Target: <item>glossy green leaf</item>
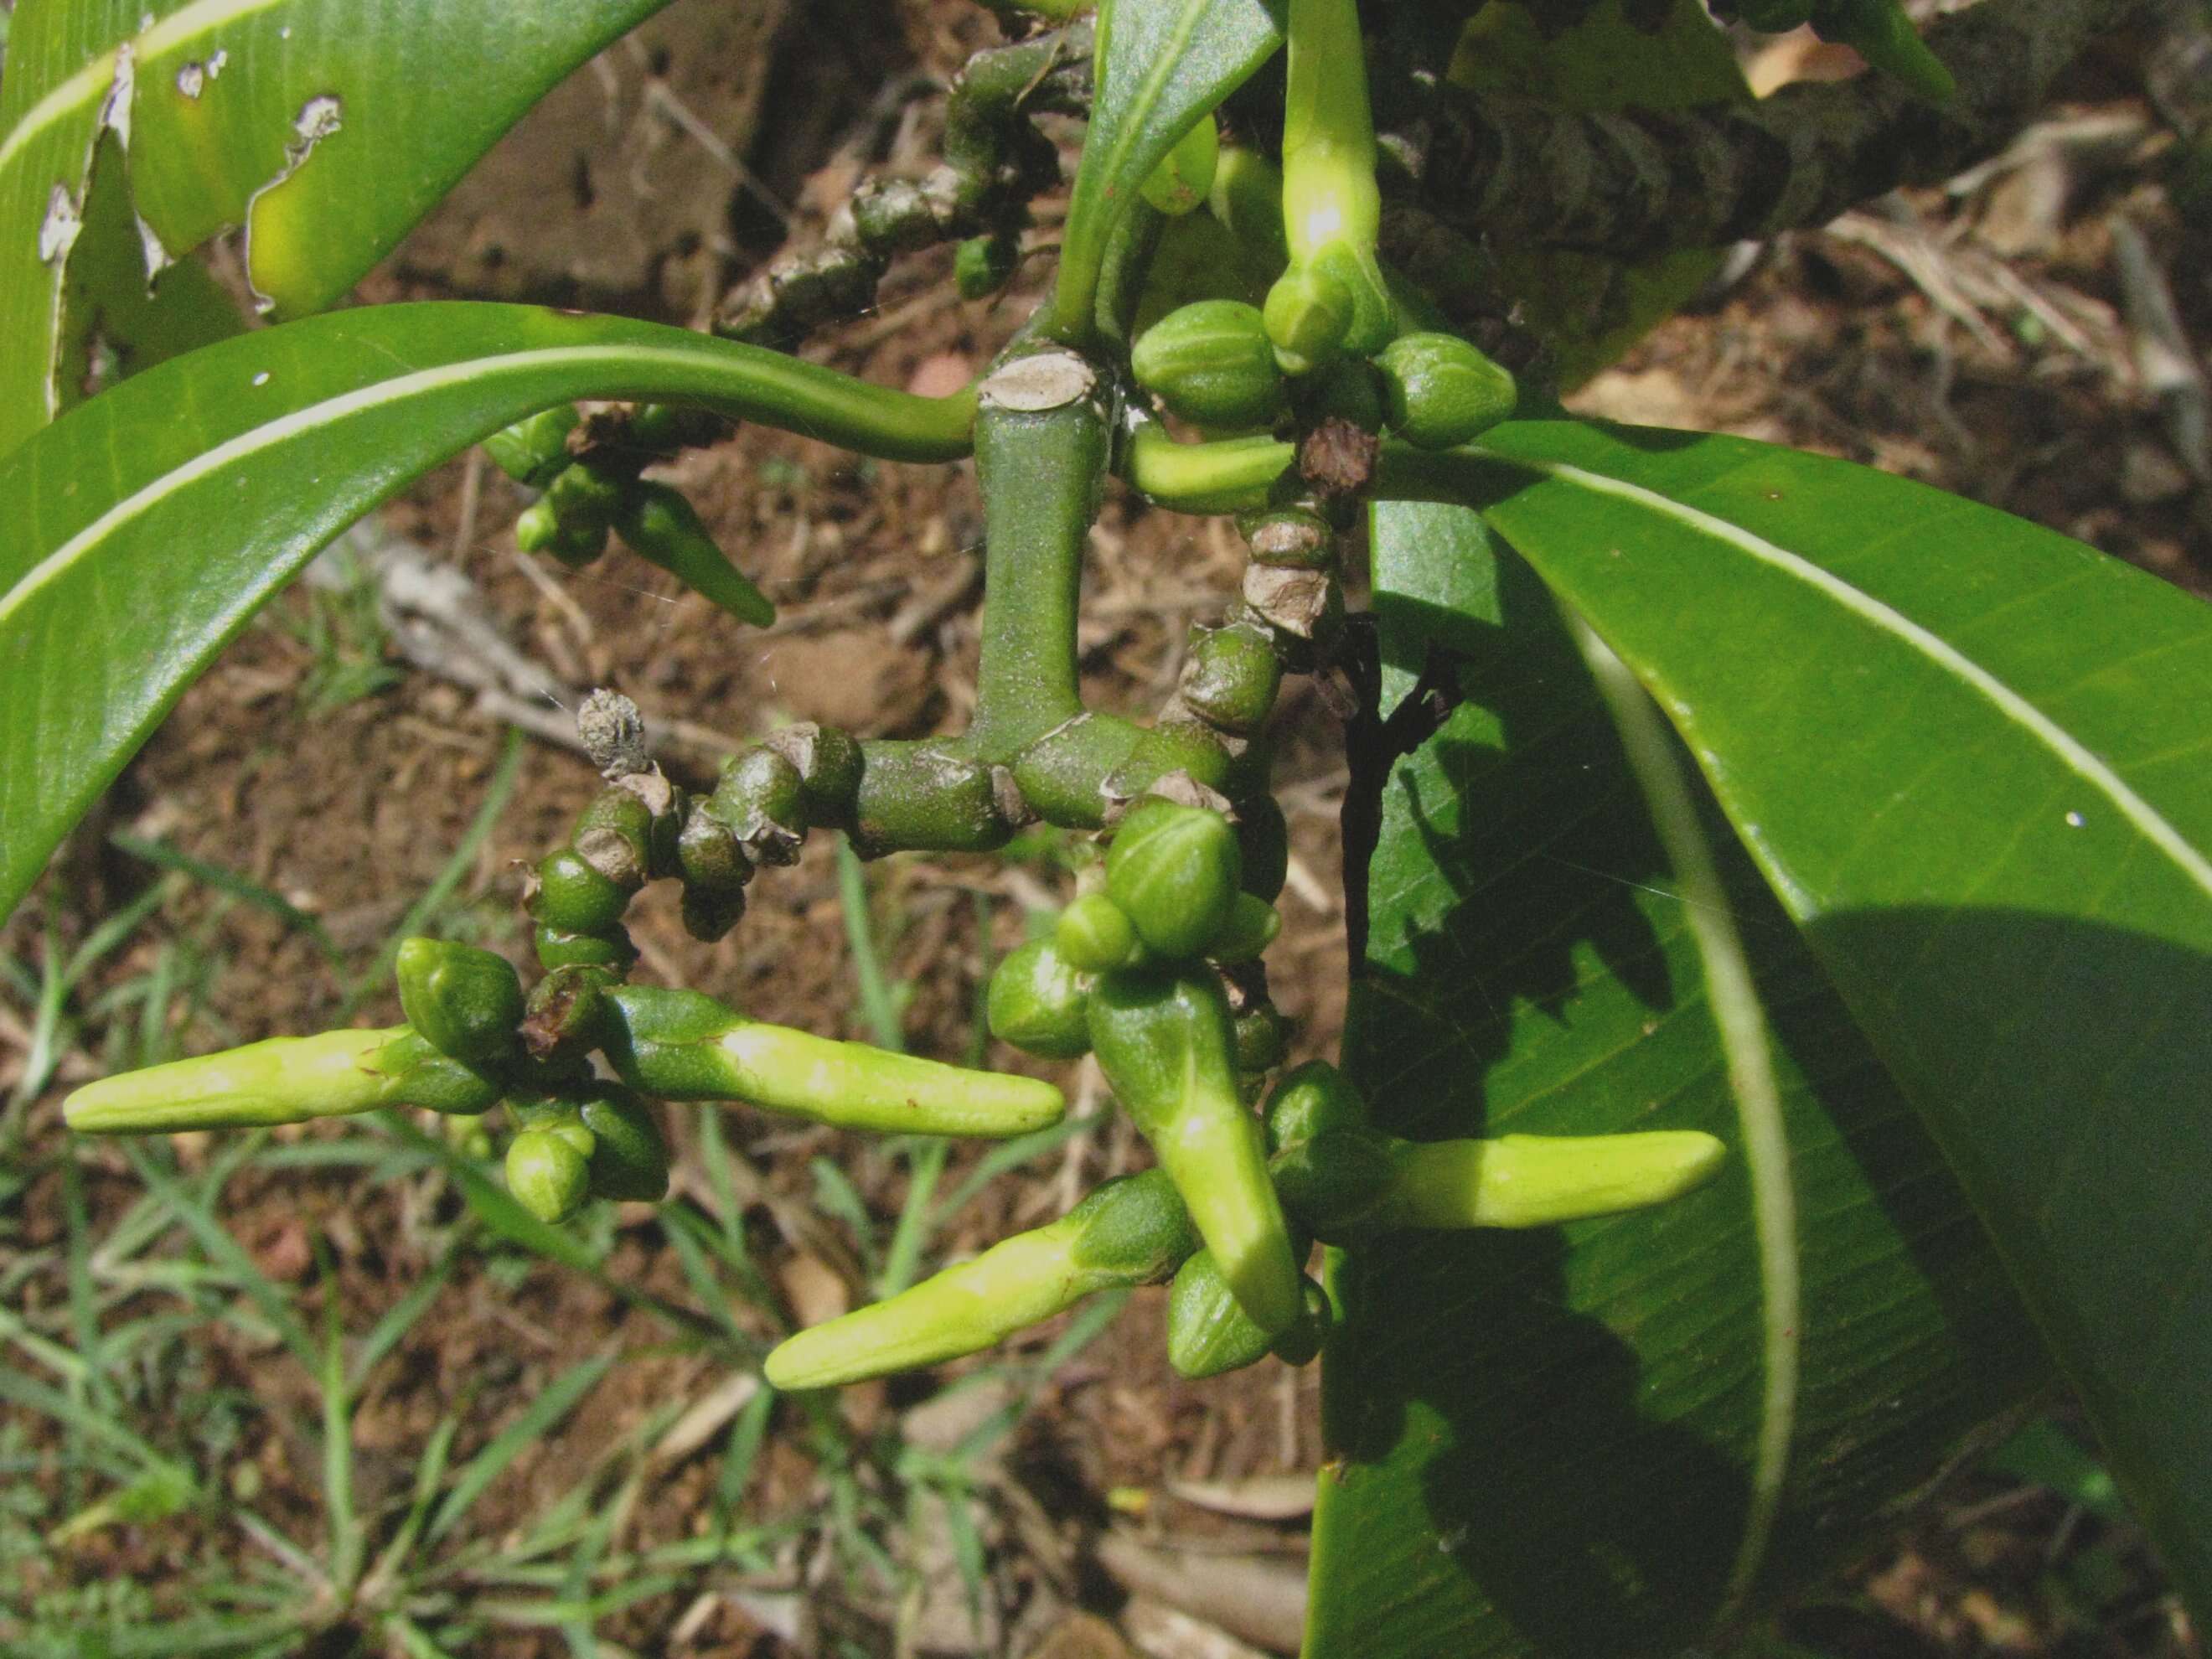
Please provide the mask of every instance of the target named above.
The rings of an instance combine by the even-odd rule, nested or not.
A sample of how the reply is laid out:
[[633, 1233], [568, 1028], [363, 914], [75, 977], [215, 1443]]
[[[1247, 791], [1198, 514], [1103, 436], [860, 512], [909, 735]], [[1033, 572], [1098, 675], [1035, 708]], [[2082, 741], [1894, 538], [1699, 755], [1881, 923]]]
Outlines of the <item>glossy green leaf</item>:
[[2045, 1373], [2039, 1346], [1944, 1164], [1746, 860], [1649, 702], [1611, 663], [1610, 696], [1534, 574], [1492, 548], [1464, 508], [1398, 504], [1377, 509], [1375, 576], [1387, 685], [1407, 721], [1427, 702], [1403, 697], [1421, 671], [1465, 699], [1388, 777], [1367, 880], [1370, 933], [1354, 994], [1345, 1056], [1388, 1128], [1411, 1136], [1703, 1128], [1729, 1143], [1730, 1164], [1709, 1187], [1660, 1209], [1528, 1234], [1395, 1235], [1336, 1259], [1332, 1280], [1346, 1316], [1324, 1360], [1328, 1452], [1317, 1518], [1308, 1654], [1602, 1656], [1674, 1653], [1724, 1615], [1851, 1547], [1889, 1505]]
[[1469, 471], [1492, 520], [1653, 689], [1689, 743], [1745, 843], [1950, 1159], [2106, 1443], [2115, 1474], [2202, 1619], [2212, 1605], [2212, 608], [2079, 543], [1945, 493], [1844, 463], [1729, 438], [1566, 423], [1535, 423], [1497, 432], [1492, 459]]
[[[15, 10], [0, 104], [0, 454], [75, 399], [75, 384], [55, 374], [96, 325], [93, 318], [64, 315], [64, 272], [94, 249], [79, 236], [100, 140], [112, 139], [145, 241], [135, 253], [138, 280], [158, 295], [173, 286], [202, 287], [177, 259], [223, 228], [246, 226], [245, 261], [252, 286], [283, 315], [319, 308], [343, 295], [550, 86], [667, 0], [539, 0], [524, 8], [480, 0], [393, 0], [368, 9], [337, 0], [22, 0]], [[465, 66], [465, 95], [452, 95], [455, 67]], [[100, 282], [120, 280], [113, 259], [103, 258]]]
[[241, 336], [152, 368], [71, 411], [0, 462], [0, 652], [9, 695], [0, 700], [0, 915], [14, 907], [52, 849], [198, 673], [264, 599], [345, 526], [435, 464], [524, 414], [576, 397], [686, 399], [894, 459], [946, 459], [966, 453], [972, 396], [931, 399], [872, 387], [790, 357], [663, 326], [513, 306], [428, 303], [345, 312]]
[[1255, 70], [1284, 41], [1283, 0], [1105, 0], [1100, 8], [1094, 51], [1098, 82], [1068, 212], [1052, 314], [1056, 330], [1071, 337], [1088, 332], [1101, 265], [1115, 220], [1139, 196], [1144, 181], [1191, 128]]

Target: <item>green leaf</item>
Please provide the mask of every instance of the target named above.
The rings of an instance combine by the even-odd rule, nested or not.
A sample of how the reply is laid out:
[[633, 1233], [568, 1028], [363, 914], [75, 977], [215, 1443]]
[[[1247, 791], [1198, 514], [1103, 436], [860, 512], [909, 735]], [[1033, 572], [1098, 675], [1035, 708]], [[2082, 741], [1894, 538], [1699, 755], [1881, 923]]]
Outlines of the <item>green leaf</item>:
[[1471, 469], [1492, 520], [1655, 691], [1699, 759], [1731, 821], [1955, 1169], [2106, 1443], [2116, 1477], [2202, 1619], [2212, 1614], [2212, 609], [2077, 542], [1935, 489], [1857, 467], [1731, 437], [1535, 422], [1494, 433], [1496, 460]]
[[1430, 678], [1465, 699], [1387, 778], [1367, 875], [1369, 932], [1344, 1049], [1383, 1127], [1411, 1137], [1701, 1128], [1729, 1145], [1730, 1163], [1707, 1188], [1656, 1210], [1529, 1233], [1395, 1234], [1335, 1258], [1331, 1279], [1346, 1318], [1325, 1358], [1324, 1413], [1331, 1455], [1320, 1484], [1308, 1654], [1620, 1656], [1674, 1652], [1719, 1620], [1861, 1541], [1885, 1508], [2045, 1374], [2039, 1349], [1958, 1187], [1639, 693], [1597, 647], [1585, 653], [1526, 564], [1495, 554], [1465, 508], [1389, 505], [1376, 514], [1376, 606], [1401, 734], [1430, 703], [1402, 694], [1439, 649]]
[[102, 286], [119, 287], [121, 267], [69, 228], [91, 220], [87, 193], [107, 184], [93, 158], [106, 137], [147, 241], [131, 251], [138, 283], [189, 313], [207, 300], [205, 275], [176, 260], [222, 229], [244, 224], [246, 270], [256, 290], [284, 316], [320, 308], [342, 295], [553, 82], [666, 3], [663, 0], [539, 0], [523, 9], [488, 0], [398, 0], [367, 9], [339, 0], [22, 0], [15, 11], [0, 110], [0, 455], [75, 398], [55, 367], [80, 356], [97, 319], [79, 309], [64, 332], [63, 282], [83, 253]]
[[1098, 82], [1068, 210], [1052, 313], [1055, 331], [1073, 338], [1087, 333], [1108, 240], [1121, 212], [1138, 199], [1143, 182], [1197, 121], [1238, 87], [1282, 44], [1284, 0], [1105, 0], [1100, 8], [1094, 50]]
[[526, 413], [579, 396], [688, 399], [896, 459], [944, 459], [965, 453], [972, 398], [926, 399], [873, 387], [787, 357], [670, 328], [520, 307], [431, 303], [350, 311], [244, 335], [154, 368], [70, 412], [0, 462], [0, 660], [8, 664], [9, 696], [0, 700], [0, 916], [11, 910], [61, 836], [253, 610], [344, 527], [441, 460]]

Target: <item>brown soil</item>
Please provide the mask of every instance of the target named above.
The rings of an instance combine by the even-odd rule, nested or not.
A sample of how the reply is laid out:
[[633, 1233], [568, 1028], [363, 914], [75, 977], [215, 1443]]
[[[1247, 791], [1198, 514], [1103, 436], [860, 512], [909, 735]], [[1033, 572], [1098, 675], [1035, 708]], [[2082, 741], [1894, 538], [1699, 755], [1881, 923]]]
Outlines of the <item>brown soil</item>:
[[[2081, 178], [2054, 235], [2003, 263], [2074, 325], [2074, 340], [1960, 300], [1959, 264], [1988, 260], [2002, 191], [1915, 197], [1869, 233], [1793, 236], [1582, 395], [1595, 412], [1777, 439], [1895, 468], [2023, 513], [2212, 594], [2212, 493], [2180, 471], [2158, 406], [2133, 376], [2106, 224], [2123, 208], [2141, 222], [2196, 340], [2212, 339], [2212, 236], [2181, 225], [2134, 154]], [[945, 72], [990, 33], [974, 9], [926, 4], [745, 8], [689, 2], [574, 83], [368, 287], [369, 299], [465, 291], [557, 299], [690, 320], [774, 238], [760, 193], [817, 222], [860, 155], [908, 163], [928, 152], [934, 105], [904, 123], [877, 94], [893, 76]], [[783, 612], [775, 628], [747, 632], [621, 553], [557, 584], [524, 567], [510, 531], [522, 499], [495, 471], [464, 461], [429, 478], [387, 514], [394, 530], [453, 554], [515, 644], [568, 684], [611, 684], [737, 745], [793, 717], [902, 736], [958, 727], [970, 700], [980, 510], [971, 471], [862, 463], [807, 441], [751, 428], [672, 475]], [[41, 890], [72, 942], [150, 879], [100, 838], [121, 827], [246, 875], [320, 920], [357, 973], [448, 860], [495, 775], [503, 729], [457, 686], [422, 672], [325, 714], [307, 712], [308, 594], [291, 592], [195, 686]], [[1310, 1469], [1316, 1456], [1316, 1376], [1268, 1365], [1201, 1386], [1182, 1382], [1164, 1360], [1159, 1292], [1149, 1292], [1042, 1390], [988, 1481], [986, 1528], [1009, 1652], [1033, 1647], [1080, 1602], [1110, 1613], [1120, 1598], [1076, 1558], [1077, 1536], [1148, 1492], [1152, 1528], [1296, 1553], [1294, 1531], [1221, 1519], [1160, 1496], [1167, 1483]], [[657, 1408], [706, 1395], [725, 1378], [654, 1316], [580, 1273], [474, 1259], [368, 1383], [356, 1410], [361, 1504], [404, 1498], [422, 1449], [450, 1408], [465, 1413], [454, 1457], [469, 1455], [556, 1376], [594, 1352], [624, 1356], [561, 1430], [524, 1454], [485, 1497], [471, 1530], [491, 1538], [529, 1522], [594, 1459], [615, 1455]], [[1813, 1634], [1847, 1654], [2179, 1654], [2179, 1640], [2133, 1545], [2120, 1550], [2121, 1591], [2085, 1615], [2049, 1592], [2052, 1577], [2104, 1534], [2033, 1496], [1975, 1510], [2012, 1488], [1985, 1479], [1882, 1555]], [[224, 1189], [224, 1224], [315, 1323], [333, 1293], [357, 1336], [432, 1267], [456, 1218], [442, 1184], [253, 1166]], [[874, 917], [915, 1049], [964, 1058], [986, 957], [1022, 939], [1024, 907], [1064, 901], [1070, 882], [1057, 861], [902, 857], [873, 869]], [[653, 979], [704, 988], [765, 1019], [864, 1037], [830, 847], [815, 844], [799, 869], [768, 874], [735, 934], [705, 946], [683, 933], [672, 901], [647, 895], [631, 924]], [[1171, 687], [1186, 626], [1220, 612], [1242, 557], [1225, 526], [1113, 503], [1101, 523], [1085, 615], [1085, 689], [1097, 705], [1147, 713]], [[186, 884], [76, 998], [145, 975], [166, 945], [207, 933], [210, 991], [168, 1034], [179, 1053], [328, 1025], [346, 987], [308, 938], [264, 913]], [[1271, 979], [1304, 1054], [1332, 1052], [1344, 1007], [1335, 810], [1344, 779], [1335, 719], [1303, 681], [1285, 698], [1281, 774], [1297, 859]], [[897, 1214], [903, 1165], [866, 1141], [733, 1112], [722, 1128], [765, 1183], [744, 1222], [756, 1258], [800, 1308], [866, 1293], [841, 1277], [852, 1241], [784, 1224], [814, 1204], [813, 1159], [842, 1167], [879, 1218]], [[195, 1331], [192, 1388], [252, 1395], [222, 1474], [294, 1540], [319, 1537], [318, 1395], [299, 1365], [240, 1325]], [[784, 1653], [767, 1607], [805, 1577], [817, 1618], [877, 1651], [895, 1610], [809, 1556], [726, 1598], [702, 1576], [599, 1622], [636, 1652]], [[823, 360], [890, 385], [965, 377], [1027, 313], [1036, 281], [993, 305], [951, 300], [942, 252], [898, 272], [881, 309], [820, 346]], [[507, 805], [437, 925], [524, 957], [515, 903], [523, 866], [556, 842], [594, 782], [574, 754], [533, 742]], [[219, 1512], [94, 1533], [50, 1561], [34, 1592], [122, 1575], [171, 1598], [195, 1565], [248, 1548]], [[974, 1249], [1140, 1156], [1125, 1127], [988, 1187], [933, 1243], [939, 1252]], [[710, 1523], [719, 1437], [702, 1453], [645, 1462], [621, 1547], [689, 1538]], [[64, 1302], [62, 1176], [54, 1169], [0, 1214], [9, 1252], [52, 1261], [9, 1283], [26, 1314]], [[805, 1517], [823, 1498], [803, 1416], [787, 1403], [753, 1479], [749, 1518]], [[687, 1306], [694, 1300], [676, 1254], [642, 1208], [621, 1214], [610, 1277]], [[139, 1192], [122, 1149], [82, 1151], [95, 1237]], [[835, 1407], [865, 1437], [931, 1395], [906, 1384], [853, 1391]], [[74, 1051], [32, 1111], [34, 1150], [55, 1146], [62, 1088], [99, 1070], [97, 1051]], [[647, 97], [660, 85], [761, 178], [759, 193]], [[679, 1190], [713, 1206], [691, 1119], [672, 1113]], [[46, 906], [34, 898], [0, 939], [30, 961]], [[484, 1655], [564, 1652], [550, 1632], [486, 1638]], [[2126, 112], [2141, 102], [2091, 81], [2083, 110]], [[1922, 230], [1936, 252], [1909, 277], [1892, 256]], [[21, 1031], [0, 1027], [0, 1082], [21, 1066]], [[1066, 1651], [1111, 1651], [1091, 1626], [1066, 1626]], [[754, 1338], [773, 1335], [765, 1315], [742, 1303], [730, 1311]], [[696, 783], [712, 757], [687, 750], [671, 769]], [[185, 1167], [204, 1167], [215, 1144], [187, 1137]], [[398, 1018], [383, 984], [360, 1013]], [[343, 1137], [329, 1126], [278, 1133], [280, 1141]], [[979, 1154], [956, 1150], [947, 1188]]]

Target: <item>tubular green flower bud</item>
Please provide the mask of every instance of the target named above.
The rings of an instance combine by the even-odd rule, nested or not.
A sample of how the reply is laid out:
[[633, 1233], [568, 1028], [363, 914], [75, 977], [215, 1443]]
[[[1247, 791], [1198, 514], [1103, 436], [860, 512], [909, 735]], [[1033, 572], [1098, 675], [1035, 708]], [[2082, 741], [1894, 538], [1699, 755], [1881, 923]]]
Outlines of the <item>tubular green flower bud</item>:
[[775, 609], [753, 582], [729, 562], [681, 492], [658, 483], [639, 482], [623, 497], [613, 526], [631, 550], [665, 570], [741, 622], [764, 628], [775, 620]]
[[550, 1224], [562, 1223], [579, 1211], [588, 1194], [590, 1182], [589, 1155], [554, 1129], [526, 1129], [510, 1142], [505, 1158], [506, 1182], [511, 1194], [531, 1213]]
[[1091, 989], [1089, 1007], [1092, 1045], [1109, 1086], [1151, 1143], [1240, 1304], [1261, 1328], [1272, 1334], [1288, 1325], [1298, 1312], [1297, 1273], [1281, 1207], [1267, 1173], [1259, 1125], [1243, 1106], [1237, 1086], [1233, 1036], [1226, 1001], [1212, 975], [1123, 970], [1101, 975]]
[[625, 986], [607, 994], [617, 1017], [605, 1051], [625, 1085], [643, 1093], [678, 1100], [742, 1101], [843, 1127], [891, 1133], [1002, 1137], [1025, 1133], [1058, 1121], [1065, 1108], [1060, 1090], [1036, 1079], [968, 1070], [850, 1042], [834, 1041], [749, 1019], [700, 993]]
[[601, 967], [624, 973], [638, 957], [626, 929], [617, 925], [603, 933], [586, 933], [562, 930], [541, 924], [534, 929], [533, 945], [541, 964], [549, 970], [571, 965]]
[[402, 942], [396, 957], [395, 974], [402, 1008], [412, 1027], [442, 1054], [471, 1064], [489, 1063], [513, 1053], [526, 1005], [519, 978], [511, 964], [495, 953], [455, 943], [415, 936]]
[[485, 451], [507, 476], [527, 487], [542, 489], [570, 459], [565, 440], [581, 418], [574, 404], [563, 404], [525, 418], [483, 441]]
[[1262, 425], [1273, 419], [1282, 396], [1282, 378], [1261, 313], [1254, 307], [1233, 300], [1206, 300], [1182, 306], [1160, 319], [1135, 341], [1130, 358], [1137, 380], [1180, 417], [1207, 428], [1237, 428]]
[[1226, 965], [1256, 960], [1279, 933], [1282, 918], [1273, 905], [1246, 890], [1236, 895], [1227, 922], [1208, 947], [1208, 957]]
[[1520, 1228], [1542, 1226], [1657, 1204], [1692, 1190], [1714, 1175], [1725, 1157], [1724, 1146], [1711, 1135], [1694, 1131], [1655, 1131], [1586, 1137], [1503, 1136], [1498, 1139], [1394, 1144], [1395, 1180], [1379, 1204], [1361, 1219], [1362, 1226], [1444, 1229], [1476, 1226]]
[[1136, 965], [1146, 954], [1126, 914], [1106, 893], [1096, 891], [1079, 896], [1063, 911], [1055, 927], [1054, 943], [1060, 958], [1079, 972], [1097, 973]]
[[1383, 377], [1389, 422], [1399, 434], [1419, 447], [1440, 450], [1465, 443], [1512, 415], [1518, 392], [1512, 375], [1468, 342], [1446, 333], [1422, 332], [1405, 335], [1389, 343], [1375, 359]]
[[1211, 189], [1219, 153], [1218, 131], [1213, 115], [1208, 112], [1183, 136], [1145, 181], [1141, 188], [1144, 198], [1163, 213], [1176, 217], [1192, 211], [1205, 203]]
[[1008, 955], [992, 975], [987, 999], [988, 1023], [992, 1034], [1024, 1051], [1044, 1057], [1073, 1059], [1090, 1050], [1086, 1012], [1087, 994], [1084, 976], [1047, 941], [1040, 939], [1024, 945]]
[[763, 1369], [769, 1383], [784, 1389], [830, 1387], [920, 1367], [988, 1348], [1018, 1330], [1051, 1317], [1098, 1290], [1157, 1281], [1194, 1244], [1182, 1208], [1164, 1179], [1153, 1173], [1107, 1182], [1056, 1223], [1003, 1240], [973, 1260], [947, 1269], [897, 1296], [798, 1334], [770, 1352]]
[[1122, 821], [1109, 848], [1107, 860], [1106, 893], [1127, 915], [1140, 941], [1165, 958], [1178, 959], [1197, 957], [1227, 922], [1241, 879], [1241, 859], [1235, 833], [1221, 813], [1152, 798], [1138, 804]]
[[186, 1130], [264, 1127], [359, 1113], [383, 1106], [416, 1104], [464, 1115], [488, 1109], [499, 1097], [499, 1085], [439, 1053], [406, 1025], [389, 1029], [336, 1031], [304, 1038], [277, 1038], [100, 1079], [76, 1090], [64, 1103], [64, 1120], [72, 1129], [88, 1133], [176, 1133]]
[[1177, 690], [1184, 703], [1208, 723], [1232, 733], [1249, 734], [1264, 726], [1273, 708], [1280, 683], [1281, 662], [1274, 648], [1272, 631], [1257, 623], [1239, 620], [1218, 629], [1194, 629]]
[[544, 926], [568, 933], [601, 933], [621, 921], [631, 895], [570, 847], [548, 854], [535, 868], [536, 886], [525, 904], [529, 915]]
[[599, 1199], [658, 1202], [667, 1194], [670, 1158], [668, 1148], [648, 1104], [635, 1093], [613, 1085], [599, 1085], [580, 1102], [580, 1122], [594, 1139], [588, 1165], [590, 1195]]

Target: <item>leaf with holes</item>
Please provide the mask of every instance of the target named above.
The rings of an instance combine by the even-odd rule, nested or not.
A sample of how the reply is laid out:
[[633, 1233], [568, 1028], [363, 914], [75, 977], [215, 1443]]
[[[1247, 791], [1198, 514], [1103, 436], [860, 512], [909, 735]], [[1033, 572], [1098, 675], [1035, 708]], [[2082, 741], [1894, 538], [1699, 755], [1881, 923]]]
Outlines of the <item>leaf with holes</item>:
[[2079, 543], [1945, 493], [1844, 463], [1732, 438], [1547, 422], [1498, 429], [1484, 458], [1438, 463], [1656, 693], [1690, 744], [1744, 842], [1948, 1156], [2107, 1445], [2116, 1475], [2201, 1618], [2212, 1613], [2212, 608]]
[[[1365, 870], [1369, 932], [1346, 1036], [1346, 1060], [1391, 1131], [1416, 1138], [1698, 1127], [1726, 1141], [1731, 1160], [1712, 1185], [1660, 1209], [1536, 1232], [1397, 1236], [1335, 1257], [1331, 1279], [1346, 1317], [1324, 1362], [1328, 1450], [1317, 1513], [1310, 1655], [1618, 1656], [1677, 1650], [1734, 1607], [1787, 1584], [1858, 1540], [1885, 1508], [2045, 1374], [2040, 1351], [1957, 1186], [1642, 695], [1599, 645], [1578, 641], [1528, 566], [1496, 550], [1467, 508], [1395, 502], [1376, 509], [1375, 580], [1389, 699], [1424, 673], [1462, 699], [1442, 725], [1390, 769]], [[1411, 699], [1394, 716], [1401, 732], [1426, 700]]]
[[[280, 315], [316, 310], [341, 296], [553, 82], [667, 2], [664, 0], [544, 0], [523, 9], [485, 0], [403, 0], [368, 9], [335, 0], [21, 0], [14, 14], [0, 101], [0, 455], [76, 398], [81, 383], [58, 373], [100, 328], [99, 311], [65, 306], [65, 282], [78, 258], [98, 257], [79, 237], [95, 189], [122, 192], [142, 229], [130, 275], [156, 298], [177, 288], [188, 316], [205, 301], [204, 280], [173, 262], [222, 229], [243, 224], [247, 277]], [[467, 64], [467, 97], [424, 96]], [[108, 256], [93, 285], [113, 286], [125, 275]]]
[[945, 460], [967, 453], [972, 395], [933, 399], [874, 388], [787, 356], [659, 325], [510, 306], [441, 303], [375, 307], [316, 318], [236, 337], [151, 368], [72, 411], [0, 462], [0, 660], [8, 664], [8, 696], [0, 699], [0, 917], [14, 907], [52, 848], [213, 656], [269, 596], [345, 526], [440, 461], [524, 414], [577, 397], [684, 399], [890, 459]]

